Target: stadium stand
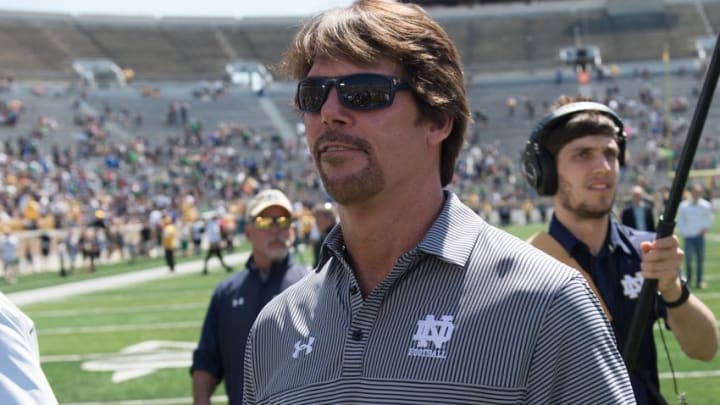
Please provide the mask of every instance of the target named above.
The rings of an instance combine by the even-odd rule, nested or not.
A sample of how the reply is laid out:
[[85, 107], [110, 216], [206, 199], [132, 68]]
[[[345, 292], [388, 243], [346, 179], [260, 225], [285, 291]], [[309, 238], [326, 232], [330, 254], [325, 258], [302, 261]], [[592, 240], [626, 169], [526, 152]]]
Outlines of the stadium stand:
[[65, 55], [50, 43], [49, 39], [38, 26], [30, 25], [29, 21], [17, 20], [5, 20], [0, 26], [0, 46], [3, 50], [3, 59], [0, 66], [9, 71], [35, 71], [46, 73], [63, 70], [62, 63], [65, 59]]
[[[77, 16], [14, 12], [2, 12], [0, 16], [0, 43], [5, 51], [0, 56], [0, 66], [20, 78], [50, 77], [60, 75], [71, 76], [69, 64], [73, 58], [109, 57], [122, 67], [131, 67], [139, 79], [213, 79], [221, 77], [224, 63], [233, 59], [259, 60], [270, 67], [277, 62], [300, 22], [300, 17], [191, 19], [138, 17]], [[720, 22], [720, 3], [713, 1], [700, 3], [676, 1], [666, 3], [662, 12], [639, 12], [621, 15], [609, 13], [605, 2], [589, 0], [578, 2], [560, 0], [481, 5], [476, 4], [451, 7], [432, 7], [428, 10], [448, 31], [455, 40], [463, 56], [467, 70], [473, 73], [554, 68], [557, 64], [557, 50], [561, 47], [582, 44], [599, 46], [606, 61], [639, 61], [658, 58], [667, 44], [674, 57], [695, 57], [694, 38], [712, 33]]]
[[702, 18], [702, 22], [706, 29], [706, 35], [709, 30], [711, 34], [717, 32], [720, 27], [720, 2], [700, 2], [696, 8], [700, 14]]
[[[276, 64], [299, 23], [299, 18], [243, 19], [159, 19], [144, 17], [75, 16], [29, 13], [0, 13], [0, 117], [14, 103], [23, 104], [16, 123], [0, 126], [3, 175], [18, 183], [30, 180], [31, 187], [0, 191], [0, 203], [6, 216], [15, 219], [19, 228], [26, 226], [21, 207], [28, 198], [36, 198], [43, 209], [50, 212], [58, 198], [81, 203], [83, 213], [74, 220], [85, 223], [99, 206], [135, 232], [155, 207], [177, 212], [179, 202], [191, 194], [200, 210], [216, 209], [218, 202], [239, 201], [259, 185], [282, 187], [297, 201], [315, 202], [324, 198], [305, 146], [299, 117], [290, 106], [295, 84], [275, 81], [261, 93], [220, 81], [230, 60], [254, 60], [269, 65]], [[593, 75], [590, 91], [595, 98], [613, 104], [628, 122], [631, 164], [624, 175], [624, 184], [643, 176], [651, 180], [657, 193], [668, 181], [672, 150], [679, 151], [702, 76], [693, 41], [720, 24], [720, 2], [686, 3], [676, 0], [665, 5], [663, 13], [611, 14], [600, 1], [567, 2], [561, 1], [506, 5], [443, 7], [430, 9], [456, 41], [466, 63], [468, 93], [475, 119], [458, 165], [458, 177], [452, 186], [480, 212], [496, 222], [498, 206], [509, 206], [519, 210], [522, 202], [534, 197], [517, 171], [520, 147], [549, 103], [560, 94], [577, 94], [578, 86], [572, 66], [559, 66], [558, 51], [561, 47], [585, 44], [600, 46], [606, 67]], [[135, 71], [135, 81], [122, 88], [86, 88], [72, 80], [71, 62], [79, 58], [108, 58]], [[695, 168], [717, 168], [720, 154], [720, 106], [712, 105]], [[674, 62], [667, 80], [660, 57], [667, 44]], [[663, 128], [666, 105], [671, 107], [672, 137], [668, 137]], [[5, 75], [14, 76], [15, 82], [7, 85]], [[64, 233], [52, 233], [56, 244]], [[40, 231], [28, 230], [31, 239]]]

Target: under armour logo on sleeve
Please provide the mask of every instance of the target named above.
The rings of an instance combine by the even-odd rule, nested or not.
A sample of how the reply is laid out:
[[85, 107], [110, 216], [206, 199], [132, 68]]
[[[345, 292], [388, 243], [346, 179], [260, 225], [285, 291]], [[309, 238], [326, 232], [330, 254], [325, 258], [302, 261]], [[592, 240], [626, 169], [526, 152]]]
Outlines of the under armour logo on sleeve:
[[292, 357], [296, 359], [300, 357], [300, 353], [304, 351], [305, 356], [309, 355], [313, 350], [312, 346], [314, 342], [315, 338], [310, 336], [307, 343], [302, 343], [302, 339], [297, 341], [294, 346], [295, 350]]

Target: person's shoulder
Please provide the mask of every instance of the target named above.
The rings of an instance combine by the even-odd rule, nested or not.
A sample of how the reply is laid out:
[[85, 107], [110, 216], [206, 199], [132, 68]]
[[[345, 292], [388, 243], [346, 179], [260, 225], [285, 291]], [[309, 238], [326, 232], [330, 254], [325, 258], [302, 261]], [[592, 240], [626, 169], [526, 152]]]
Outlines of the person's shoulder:
[[282, 294], [287, 294], [289, 299], [294, 299], [297, 297], [305, 297], [308, 291], [316, 289], [323, 281], [325, 277], [325, 273], [310, 270], [306, 267], [302, 265], [297, 264], [288, 269], [287, 277], [289, 276], [294, 279], [294, 283], [284, 290]]
[[[504, 306], [526, 308], [538, 316], [559, 309], [552, 309], [558, 305], [564, 308], [583, 306], [590, 306], [592, 293], [581, 273], [576, 269], [531, 244], [513, 237], [505, 237], [500, 234], [493, 234], [494, 243], [488, 249], [480, 250], [470, 264], [468, 269], [469, 277], [475, 280], [467, 285], [477, 286], [475, 290], [466, 292], [471, 296], [490, 296], [489, 300], [502, 300]], [[567, 304], [557, 304], [564, 301]]]
[[487, 244], [487, 247], [496, 248], [503, 248], [505, 244], [499, 243], [493, 243], [493, 241], [503, 242], [512, 244], [519, 243], [524, 243], [523, 241], [503, 229], [497, 227], [486, 222], [478, 216], [478, 220], [471, 223], [467, 222], [462, 223], [463, 231], [471, 230], [477, 233], [477, 240], [479, 244]]
[[494, 251], [498, 254], [505, 255], [521, 260], [527, 260], [532, 258], [538, 250], [526, 241], [522, 240], [506, 231], [491, 225], [488, 225], [481, 230], [478, 240], [478, 244], [476, 254], [485, 255], [485, 251]]
[[319, 291], [322, 285], [321, 275], [311, 272], [301, 279], [293, 283], [270, 300], [262, 309], [256, 318], [250, 333], [251, 336], [259, 332], [265, 334], [269, 333], [274, 336], [279, 336], [276, 329], [280, 325], [295, 321], [299, 318], [309, 316], [308, 309], [316, 307], [319, 297]]
[[[1, 293], [0, 294], [0, 324], [7, 326], [11, 330], [13, 330], [23, 336], [25, 336], [34, 329], [34, 322], [18, 308], [8, 297]], [[9, 330], [6, 328], [0, 328], [2, 329]]]
[[230, 275], [225, 278], [216, 285], [215, 290], [215, 295], [221, 295], [230, 294], [243, 285], [247, 279], [250, 272], [246, 269], [238, 272]]
[[305, 267], [301, 266], [297, 268], [294, 266], [288, 271], [292, 270], [299, 278], [292, 283], [272, 299], [266, 306], [270, 308], [269, 311], [273, 311], [273, 307], [277, 310], [280, 308], [295, 307], [299, 305], [303, 305], [311, 302], [317, 299], [318, 292], [325, 278], [325, 272], [308, 271]]
[[306, 266], [298, 263], [293, 263], [287, 270], [286, 274], [286, 278], [291, 278], [297, 280], [299, 280], [303, 278], [311, 272]]
[[493, 226], [488, 226], [482, 236], [479, 244], [476, 248], [474, 263], [483, 271], [487, 271], [488, 264], [499, 277], [514, 277], [518, 280], [531, 279], [539, 282], [543, 280], [555, 284], [566, 281], [577, 273], [575, 269], [570, 267], [529, 243]]

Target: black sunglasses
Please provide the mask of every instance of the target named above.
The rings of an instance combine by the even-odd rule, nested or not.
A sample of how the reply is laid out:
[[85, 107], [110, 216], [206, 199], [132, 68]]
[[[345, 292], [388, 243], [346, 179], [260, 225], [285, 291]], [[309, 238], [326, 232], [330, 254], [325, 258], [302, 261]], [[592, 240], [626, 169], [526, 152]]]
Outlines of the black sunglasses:
[[296, 103], [300, 111], [314, 113], [320, 111], [327, 98], [332, 87], [335, 86], [340, 103], [345, 107], [354, 110], [371, 110], [389, 107], [393, 102], [396, 90], [409, 90], [411, 86], [405, 81], [398, 78], [377, 74], [363, 73], [337, 77], [308, 77], [299, 82], [296, 95]]

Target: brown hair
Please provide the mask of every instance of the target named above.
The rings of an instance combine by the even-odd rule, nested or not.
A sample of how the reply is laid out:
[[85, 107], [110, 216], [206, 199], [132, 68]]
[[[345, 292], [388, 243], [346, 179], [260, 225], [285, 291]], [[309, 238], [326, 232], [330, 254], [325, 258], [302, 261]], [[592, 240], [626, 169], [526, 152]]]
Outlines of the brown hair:
[[361, 65], [368, 65], [382, 57], [396, 62], [401, 66], [412, 89], [420, 111], [421, 119], [441, 124], [447, 119], [453, 119], [452, 131], [442, 144], [440, 170], [442, 186], [446, 186], [452, 180], [456, 160], [464, 141], [464, 137], [470, 117], [459, 53], [443, 28], [429, 17], [422, 8], [412, 4], [403, 4], [386, 0], [360, 0], [347, 7], [333, 9], [311, 19], [300, 29], [279, 67], [282, 72], [297, 80], [305, 78], [317, 58], [342, 59]]
[[[574, 139], [592, 134], [599, 135], [606, 135], [611, 137], [615, 137], [617, 133], [617, 127], [614, 121], [605, 114], [597, 111], [588, 110], [575, 113], [568, 117], [566, 121], [555, 127], [543, 135], [540, 139], [540, 146], [548, 151], [556, 158], [559, 151], [566, 145]], [[551, 113], [564, 105], [584, 101], [592, 101], [592, 99], [581, 96], [572, 97], [567, 95], [560, 95], [553, 103], [550, 108]]]

